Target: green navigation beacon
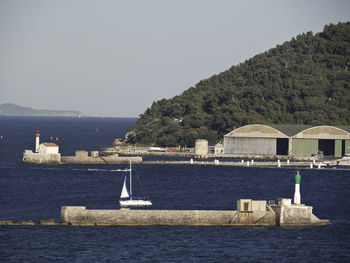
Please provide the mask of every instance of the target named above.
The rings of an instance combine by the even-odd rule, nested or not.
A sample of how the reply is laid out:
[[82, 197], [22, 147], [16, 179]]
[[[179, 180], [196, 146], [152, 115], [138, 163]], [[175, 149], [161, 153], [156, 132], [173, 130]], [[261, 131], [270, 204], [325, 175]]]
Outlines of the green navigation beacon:
[[296, 171], [295, 178], [295, 187], [294, 200], [294, 204], [300, 204], [301, 202], [300, 186], [301, 176], [299, 173], [299, 171]]

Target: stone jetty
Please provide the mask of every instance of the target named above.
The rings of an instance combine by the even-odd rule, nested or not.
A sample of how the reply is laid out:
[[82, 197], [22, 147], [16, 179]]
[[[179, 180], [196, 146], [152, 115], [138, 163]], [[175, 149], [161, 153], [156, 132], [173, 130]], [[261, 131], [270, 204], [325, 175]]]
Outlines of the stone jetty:
[[76, 152], [75, 156], [61, 156], [60, 163], [63, 164], [127, 164], [131, 162], [134, 164], [137, 164], [142, 163], [143, 159], [139, 156], [119, 156], [118, 154], [103, 156], [98, 154], [98, 151], [92, 151], [90, 156], [89, 156], [87, 151], [76, 151]]
[[301, 204], [291, 204], [291, 199], [279, 199], [278, 204], [269, 204], [264, 200], [241, 199], [237, 201], [237, 210], [232, 210], [228, 211], [222, 210], [137, 210], [124, 208], [112, 210], [89, 210], [82, 206], [61, 206], [60, 223], [75, 226], [127, 226], [138, 225], [142, 226], [161, 225], [168, 225], [175, 226], [179, 225], [198, 226], [215, 226], [219, 225], [236, 226], [306, 226], [327, 225], [330, 221], [318, 219], [312, 212], [312, 207]]
[[117, 154], [109, 155], [103, 156], [105, 155], [100, 155], [98, 151], [91, 151], [91, 154], [89, 156], [89, 152], [84, 150], [77, 150], [74, 156], [61, 156], [61, 154], [39, 153], [33, 153], [32, 151], [26, 150], [23, 154], [23, 162], [27, 163], [44, 164], [123, 164], [133, 162], [131, 163], [137, 164], [142, 163], [143, 160], [141, 156], [120, 156]]
[[[278, 162], [278, 160], [274, 161], [256, 161], [252, 160], [246, 161], [221, 161], [218, 159], [214, 159], [213, 161], [209, 160], [192, 160], [186, 161], [159, 160], [151, 161], [143, 161], [142, 164], [156, 164], [163, 165], [167, 164], [172, 165], [214, 165], [229, 166], [252, 167], [273, 167], [278, 168], [299, 167], [303, 167], [301, 166], [309, 167], [312, 162], [302, 161], [298, 161], [294, 162], [290, 161]], [[318, 163], [314, 166], [317, 167]], [[324, 166], [322, 164], [322, 169]]]
[[[0, 226], [3, 225], [20, 225], [24, 226], [24, 225], [28, 226], [32, 226], [36, 225], [33, 220], [23, 220], [16, 222], [11, 221], [13, 220], [0, 220]], [[50, 226], [55, 225], [59, 225], [52, 219], [40, 219], [37, 223], [37, 225], [46, 225]]]
[[142, 163], [142, 157], [138, 156], [133, 157], [125, 156], [120, 156], [115, 152], [111, 152], [108, 154], [104, 154], [100, 155], [99, 151], [91, 151], [91, 155], [89, 157], [89, 152], [85, 150], [77, 150], [74, 156], [61, 156], [59, 151], [59, 147], [56, 143], [48, 142], [40, 143], [40, 132], [38, 129], [35, 134], [35, 148], [34, 152], [31, 150], [26, 149], [23, 154], [23, 162], [27, 163], [44, 164], [122, 164], [131, 162], [135, 164], [136, 163]]

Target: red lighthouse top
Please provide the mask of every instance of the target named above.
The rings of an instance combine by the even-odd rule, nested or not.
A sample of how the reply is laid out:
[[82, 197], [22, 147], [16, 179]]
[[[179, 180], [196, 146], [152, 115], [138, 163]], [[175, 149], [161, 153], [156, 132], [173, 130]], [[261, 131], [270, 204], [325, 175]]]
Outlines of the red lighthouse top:
[[35, 136], [38, 137], [40, 137], [40, 131], [38, 130], [36, 130]]

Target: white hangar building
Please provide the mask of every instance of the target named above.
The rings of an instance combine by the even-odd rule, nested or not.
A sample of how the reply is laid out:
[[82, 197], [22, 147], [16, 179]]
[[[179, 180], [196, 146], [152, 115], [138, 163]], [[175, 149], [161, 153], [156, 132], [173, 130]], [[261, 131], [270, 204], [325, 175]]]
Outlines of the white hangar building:
[[301, 156], [312, 156], [320, 154], [327, 156], [341, 157], [346, 154], [350, 154], [350, 126], [322, 126], [300, 125], [273, 125], [251, 124], [236, 129], [225, 135], [224, 136], [224, 154], [251, 155], [278, 155]]

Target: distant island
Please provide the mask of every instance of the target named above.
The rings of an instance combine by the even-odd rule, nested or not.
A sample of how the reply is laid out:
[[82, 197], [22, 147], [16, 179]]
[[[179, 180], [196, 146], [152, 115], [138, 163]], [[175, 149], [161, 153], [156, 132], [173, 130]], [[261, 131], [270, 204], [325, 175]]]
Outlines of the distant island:
[[35, 109], [28, 107], [24, 107], [17, 105], [9, 103], [4, 103], [6, 104], [0, 104], [0, 116], [40, 116], [61, 117], [75, 117], [86, 116], [86, 115], [79, 111], [56, 110], [41, 110]]
[[137, 122], [128, 128], [127, 143], [140, 145], [175, 146], [179, 145], [193, 146], [196, 139], [207, 139], [212, 146], [221, 140], [223, 136], [237, 127], [249, 124], [295, 124], [318, 125], [348, 125], [350, 121], [350, 22], [326, 25], [323, 32], [314, 34], [310, 32], [301, 34], [284, 43], [255, 56], [238, 65], [232, 67], [223, 72], [201, 81], [181, 94], [169, 99], [163, 99], [156, 101], [142, 114]]

